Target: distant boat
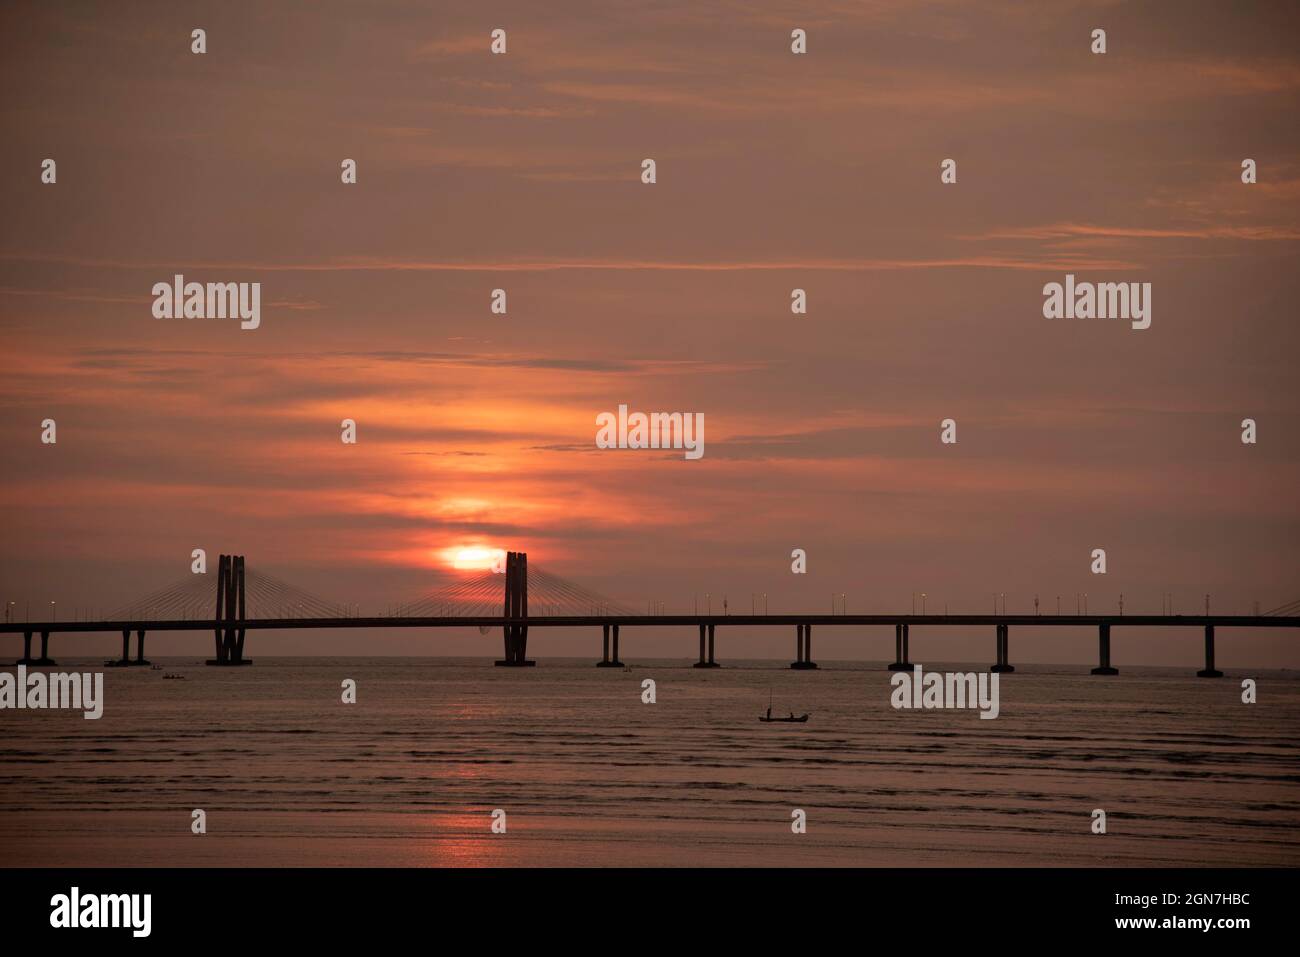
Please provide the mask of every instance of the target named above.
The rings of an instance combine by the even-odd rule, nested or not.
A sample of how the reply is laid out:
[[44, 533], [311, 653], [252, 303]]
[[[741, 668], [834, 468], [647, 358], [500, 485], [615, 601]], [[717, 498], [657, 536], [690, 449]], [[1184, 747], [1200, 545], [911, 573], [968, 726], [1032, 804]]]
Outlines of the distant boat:
[[769, 693], [769, 705], [765, 716], [760, 716], [759, 721], [765, 723], [804, 723], [808, 721], [810, 714], [806, 713], [800, 716], [795, 716], [792, 711], [788, 717], [773, 717], [771, 703], [771, 690]]
[[163, 676], [164, 679], [186, 680], [186, 676], [181, 674], [165, 673]]
[[151, 666], [151, 671], [163, 671], [163, 666], [159, 664], [155, 664]]

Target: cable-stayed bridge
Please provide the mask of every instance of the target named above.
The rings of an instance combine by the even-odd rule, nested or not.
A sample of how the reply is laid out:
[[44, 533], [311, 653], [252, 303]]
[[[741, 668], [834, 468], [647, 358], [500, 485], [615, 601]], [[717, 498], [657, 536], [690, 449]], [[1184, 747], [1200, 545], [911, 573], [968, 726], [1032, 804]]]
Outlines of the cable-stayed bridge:
[[[1300, 627], [1300, 599], [1258, 615], [1079, 615], [938, 614], [868, 615], [842, 614], [642, 614], [578, 584], [535, 567], [530, 571], [525, 553], [508, 552], [502, 573], [488, 571], [399, 605], [385, 616], [360, 616], [355, 606], [325, 599], [268, 574], [246, 567], [243, 556], [221, 555], [216, 576], [196, 575], [131, 602], [100, 621], [4, 622], [0, 634], [23, 634], [25, 648], [19, 665], [54, 665], [48, 645], [52, 634], [122, 633], [122, 656], [113, 665], [148, 665], [144, 652], [147, 632], [213, 632], [214, 654], [208, 665], [235, 666], [252, 663], [244, 654], [247, 632], [290, 629], [451, 628], [503, 629], [504, 655], [498, 666], [528, 666], [527, 645], [530, 630], [540, 628], [601, 628], [601, 667], [620, 667], [620, 632], [623, 627], [698, 627], [699, 647], [698, 668], [719, 667], [715, 654], [717, 629], [766, 626], [795, 628], [795, 670], [816, 670], [811, 650], [812, 627], [894, 627], [895, 651], [890, 670], [911, 670], [910, 627], [989, 627], [995, 631], [995, 672], [1010, 673], [1009, 634], [1011, 627], [1096, 627], [1098, 636], [1098, 664], [1092, 674], [1117, 675], [1110, 658], [1112, 628], [1181, 627], [1203, 629], [1205, 666], [1197, 675], [1221, 677], [1215, 666], [1216, 628]], [[137, 637], [136, 656], [130, 657], [130, 633]], [[32, 643], [39, 635], [40, 655], [33, 656]]]

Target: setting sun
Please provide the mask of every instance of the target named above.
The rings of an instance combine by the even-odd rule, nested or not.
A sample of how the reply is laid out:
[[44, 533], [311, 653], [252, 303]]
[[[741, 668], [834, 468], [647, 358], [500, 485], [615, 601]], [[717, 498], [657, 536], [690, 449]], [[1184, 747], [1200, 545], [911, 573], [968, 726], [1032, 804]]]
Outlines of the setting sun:
[[451, 566], [458, 569], [479, 570], [492, 568], [494, 563], [504, 561], [504, 552], [500, 549], [495, 549], [482, 546], [469, 546], [449, 549]]

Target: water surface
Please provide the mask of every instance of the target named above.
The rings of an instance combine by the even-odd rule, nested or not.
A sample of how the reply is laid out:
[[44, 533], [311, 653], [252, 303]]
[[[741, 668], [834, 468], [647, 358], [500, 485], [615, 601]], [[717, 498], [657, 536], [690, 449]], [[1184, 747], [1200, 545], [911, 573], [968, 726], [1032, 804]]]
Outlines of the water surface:
[[[879, 663], [825, 661], [817, 672], [790, 672], [782, 662], [743, 662], [704, 672], [683, 661], [633, 662], [630, 670], [596, 669], [589, 660], [541, 659], [534, 669], [495, 669], [487, 659], [260, 658], [248, 669], [208, 669], [196, 657], [161, 660], [188, 680], [170, 681], [147, 669], [107, 669], [105, 717], [95, 722], [67, 712], [0, 711], [0, 863], [7, 865], [1109, 865], [1300, 865], [1300, 679], [1295, 672], [1258, 672], [1259, 704], [1241, 704], [1241, 676], [1200, 680], [1184, 669], [1126, 668], [1118, 678], [1092, 677], [1086, 667], [1026, 666], [1001, 680], [1001, 717], [981, 721], [976, 711], [897, 711], [889, 706], [889, 675]], [[760, 724], [771, 692], [776, 712], [812, 712], [807, 725]], [[56, 670], [102, 670], [102, 660], [68, 660]], [[1107, 810], [1108, 834], [1089, 833], [1094, 808]], [[208, 834], [190, 833], [193, 808], [207, 811]], [[356, 679], [358, 703], [342, 705], [340, 682]], [[656, 680], [657, 704], [642, 704], [642, 680]], [[807, 812], [807, 834], [791, 833], [793, 809]], [[493, 810], [506, 811], [507, 834], [490, 832]]]

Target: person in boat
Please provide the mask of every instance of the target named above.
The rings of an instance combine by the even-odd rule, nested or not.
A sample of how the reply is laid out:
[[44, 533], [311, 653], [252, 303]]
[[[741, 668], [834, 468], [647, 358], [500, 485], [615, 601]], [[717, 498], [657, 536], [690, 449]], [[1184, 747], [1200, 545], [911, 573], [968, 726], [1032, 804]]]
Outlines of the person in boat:
[[793, 712], [790, 712], [789, 716], [789, 720], [794, 720], [794, 716]]
[[769, 704], [769, 706], [766, 713], [766, 718], [771, 721], [771, 707]]

